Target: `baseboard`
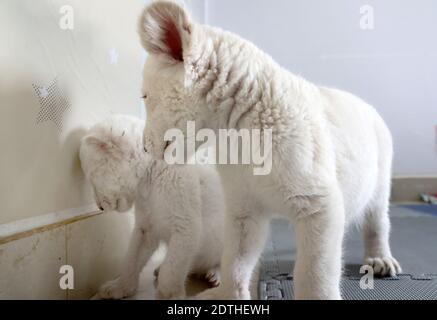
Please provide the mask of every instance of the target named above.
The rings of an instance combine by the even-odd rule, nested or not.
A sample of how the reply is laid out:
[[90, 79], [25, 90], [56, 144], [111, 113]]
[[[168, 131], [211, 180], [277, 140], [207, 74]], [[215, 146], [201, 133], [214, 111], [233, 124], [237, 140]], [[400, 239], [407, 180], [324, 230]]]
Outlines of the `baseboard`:
[[14, 221], [9, 223], [0, 224], [0, 245], [12, 241], [46, 231], [71, 223], [103, 213], [93, 204], [78, 208], [74, 208], [33, 217]]
[[414, 202], [421, 201], [420, 194], [425, 193], [437, 193], [437, 176], [394, 176], [392, 180], [392, 185], [391, 202]]
[[[116, 277], [119, 272], [126, 253], [133, 224], [133, 214], [90, 212], [76, 210], [65, 212], [23, 220], [0, 226], [1, 235], [0, 250], [0, 299], [88, 299], [95, 294], [101, 284]], [[65, 290], [60, 287], [60, 268], [65, 265], [72, 266], [74, 273], [74, 288]]]

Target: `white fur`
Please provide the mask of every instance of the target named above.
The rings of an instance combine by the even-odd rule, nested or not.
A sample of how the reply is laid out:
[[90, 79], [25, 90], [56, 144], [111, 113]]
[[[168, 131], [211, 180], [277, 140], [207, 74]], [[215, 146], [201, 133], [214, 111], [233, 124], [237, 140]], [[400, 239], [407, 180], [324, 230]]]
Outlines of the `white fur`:
[[[165, 146], [164, 133], [171, 128], [185, 129], [187, 120], [196, 120], [196, 129], [247, 128], [273, 129], [273, 166], [271, 174], [266, 176], [253, 176], [251, 166], [223, 166], [219, 169], [227, 203], [224, 252], [222, 260], [222, 285], [203, 294], [202, 298], [249, 298], [249, 281], [268, 232], [268, 222], [273, 215], [285, 216], [294, 222], [297, 235], [297, 259], [295, 267], [295, 296], [300, 299], [341, 299], [339, 284], [342, 266], [342, 244], [345, 227], [353, 222], [363, 226], [365, 235], [366, 261], [373, 265], [377, 274], [394, 274], [401, 269], [390, 253], [388, 208], [392, 155], [392, 138], [384, 122], [373, 108], [351, 94], [337, 90], [318, 87], [282, 68], [253, 44], [227, 32], [193, 22], [182, 8], [171, 2], [161, 1], [146, 7], [139, 24], [139, 31], [144, 47], [150, 54], [145, 65], [143, 91], [147, 96], [148, 118], [145, 131], [146, 143], [157, 158], [162, 158]], [[176, 32], [181, 39], [183, 61], [173, 59], [167, 49], [157, 50], [168, 46], [168, 37], [163, 36], [169, 22], [178, 28], [165, 32]]]
[[169, 166], [164, 161], [154, 160], [145, 152], [142, 141], [144, 123], [138, 119], [125, 116], [114, 116], [106, 121], [98, 124], [91, 129], [83, 140], [80, 151], [81, 162], [85, 173], [93, 185], [98, 205], [107, 210], [128, 211], [135, 203], [135, 225], [125, 263], [120, 277], [103, 285], [99, 291], [100, 298], [117, 299], [133, 295], [137, 289], [139, 273], [161, 241], [166, 242], [168, 246], [167, 255], [159, 271], [157, 291], [157, 298], [181, 298], [185, 296], [185, 281], [188, 273], [204, 275], [211, 283], [216, 284], [220, 281], [218, 270], [222, 249], [224, 212], [220, 181], [215, 170], [209, 167], [191, 166]]

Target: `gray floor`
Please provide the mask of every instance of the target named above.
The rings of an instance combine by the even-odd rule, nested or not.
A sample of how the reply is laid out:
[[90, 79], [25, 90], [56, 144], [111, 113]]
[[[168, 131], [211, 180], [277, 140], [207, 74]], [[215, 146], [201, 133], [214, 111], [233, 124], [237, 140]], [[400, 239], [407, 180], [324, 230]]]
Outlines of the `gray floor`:
[[[376, 279], [374, 291], [360, 290], [359, 283], [360, 275], [358, 271], [362, 263], [364, 250], [361, 232], [353, 229], [348, 231], [345, 242], [345, 274], [342, 281], [342, 295], [346, 299], [437, 299], [437, 207], [417, 207], [409, 208], [399, 205], [393, 205], [390, 212], [392, 225], [391, 244], [393, 254], [403, 266], [403, 274], [395, 278]], [[276, 220], [272, 222], [272, 232], [261, 260], [260, 283], [259, 287], [261, 299], [291, 299], [293, 295], [293, 286], [292, 271], [296, 252], [293, 231], [290, 225], [285, 221]]]
[[[404, 273], [416, 274], [431, 273], [437, 274], [437, 217], [429, 214], [423, 213], [396, 205], [391, 207], [390, 214], [392, 226], [391, 239], [391, 246], [393, 254], [401, 264]], [[269, 241], [263, 254], [263, 262], [273, 261], [277, 258], [284, 262], [284, 268], [292, 266], [296, 251], [293, 229], [286, 221], [277, 220], [272, 222], [272, 233], [277, 240], [273, 243]], [[353, 229], [348, 231], [345, 242], [344, 260], [347, 267], [362, 265], [364, 251], [362, 237], [360, 230]], [[281, 267], [282, 271], [286, 271]]]

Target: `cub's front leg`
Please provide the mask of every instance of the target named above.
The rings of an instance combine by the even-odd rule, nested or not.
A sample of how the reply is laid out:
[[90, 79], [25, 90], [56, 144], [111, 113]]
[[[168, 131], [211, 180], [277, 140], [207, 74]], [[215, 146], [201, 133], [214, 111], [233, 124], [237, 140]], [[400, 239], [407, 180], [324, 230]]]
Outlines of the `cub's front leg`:
[[120, 299], [131, 296], [135, 294], [138, 286], [139, 275], [147, 262], [156, 249], [159, 243], [158, 240], [153, 237], [150, 232], [138, 226], [135, 226], [130, 242], [128, 252], [126, 256], [124, 265], [120, 276], [117, 278], [106, 283], [99, 288], [98, 296], [102, 299]]
[[191, 267], [193, 259], [197, 251], [199, 236], [198, 228], [195, 226], [191, 229], [185, 229], [176, 231], [171, 237], [169, 243], [166, 257], [159, 270], [156, 297], [158, 299], [182, 299], [186, 297], [185, 287], [185, 283]]

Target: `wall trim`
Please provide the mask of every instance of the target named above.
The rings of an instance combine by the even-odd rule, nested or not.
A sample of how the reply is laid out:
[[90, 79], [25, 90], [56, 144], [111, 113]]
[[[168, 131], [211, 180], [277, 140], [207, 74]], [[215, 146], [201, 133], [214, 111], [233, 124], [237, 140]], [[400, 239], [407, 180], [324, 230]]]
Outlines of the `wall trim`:
[[420, 194], [425, 193], [437, 193], [437, 175], [421, 176], [423, 175], [395, 175], [392, 180], [392, 191], [391, 198], [392, 202], [417, 202], [421, 201]]
[[95, 204], [93, 204], [77, 208], [74, 208], [30, 218], [15, 221], [0, 225], [0, 244], [2, 244], [30, 236], [36, 233], [44, 232], [65, 225], [81, 220], [89, 218], [103, 213], [99, 210], [98, 210]]

